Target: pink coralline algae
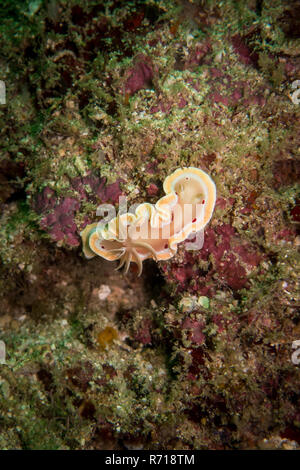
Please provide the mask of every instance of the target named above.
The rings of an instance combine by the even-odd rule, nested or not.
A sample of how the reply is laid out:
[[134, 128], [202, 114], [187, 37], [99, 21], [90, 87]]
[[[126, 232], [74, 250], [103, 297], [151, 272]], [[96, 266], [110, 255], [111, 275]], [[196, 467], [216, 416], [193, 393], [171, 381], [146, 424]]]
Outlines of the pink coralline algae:
[[[189, 251], [185, 251], [183, 262], [179, 263], [175, 261], [170, 262], [163, 267], [167, 280], [176, 283], [178, 293], [186, 290], [204, 295], [212, 295], [217, 290], [226, 286], [233, 290], [237, 290], [247, 287], [249, 275], [258, 267], [262, 257], [261, 253], [255, 251], [252, 245], [245, 241], [241, 240], [240, 236], [230, 224], [223, 224], [214, 228], [210, 227], [205, 231], [204, 244], [201, 250]], [[198, 266], [206, 262], [207, 268], [201, 268]]]
[[216, 314], [212, 316], [212, 318], [213, 324], [217, 326], [217, 332], [220, 333], [224, 332], [228, 322], [228, 320], [224, 319], [223, 315], [219, 314]]
[[184, 98], [180, 98], [179, 102], [178, 103], [178, 107], [181, 109], [185, 107], [188, 103]]
[[207, 353], [205, 353], [204, 349], [201, 345], [199, 347], [191, 349], [190, 348], [191, 359], [192, 357], [192, 362], [188, 370], [188, 374], [187, 378], [190, 380], [196, 380], [199, 376], [200, 375], [205, 379], [209, 379], [211, 378], [211, 374], [208, 369], [205, 365], [205, 358], [207, 357]]
[[33, 204], [33, 207], [35, 211], [39, 214], [52, 209], [54, 208], [56, 201], [56, 192], [48, 187], [46, 187], [42, 192], [37, 195]]
[[274, 185], [276, 189], [280, 188], [282, 186], [288, 186], [293, 184], [299, 181], [300, 175], [300, 161], [293, 159], [283, 159], [274, 161], [273, 167]]
[[157, 163], [155, 162], [150, 162], [149, 164], [148, 162], [146, 169], [147, 173], [151, 174], [155, 174], [157, 171]]
[[182, 322], [182, 327], [184, 330], [188, 330], [188, 339], [193, 343], [198, 345], [202, 345], [205, 341], [205, 336], [203, 332], [203, 330], [205, 326], [205, 322], [192, 319], [188, 317]]
[[79, 208], [79, 202], [72, 198], [66, 197], [57, 202], [52, 212], [47, 215], [42, 219], [40, 224], [43, 229], [49, 233], [53, 240], [57, 242], [63, 240], [70, 246], [75, 246], [79, 245], [79, 238], [77, 234], [77, 227], [74, 221], [74, 217], [76, 212]]
[[149, 196], [156, 196], [158, 194], [159, 190], [159, 188], [155, 185], [157, 184], [151, 183], [150, 184], [147, 189], [147, 192]]
[[125, 84], [125, 95], [132, 95], [138, 91], [146, 87], [151, 85], [154, 74], [153, 73], [153, 69], [151, 61], [148, 57], [144, 55], [140, 55], [137, 60], [134, 66], [130, 69], [128, 77]]
[[216, 209], [218, 206], [221, 210], [225, 210], [228, 207], [232, 207], [235, 201], [235, 199], [233, 198], [223, 199], [225, 198], [219, 197], [216, 201]]
[[211, 51], [211, 44], [207, 41], [205, 41], [205, 42], [197, 44], [194, 48], [190, 50], [188, 55], [185, 61], [183, 62], [179, 61], [177, 64], [177, 68], [180, 69], [193, 70], [197, 67], [203, 63], [206, 58], [207, 54]]
[[275, 233], [273, 237], [273, 240], [275, 244], [281, 244], [280, 242], [284, 241], [285, 242], [293, 242], [293, 241], [297, 235], [297, 234], [296, 230], [288, 229], [290, 228], [285, 228]]
[[177, 108], [179, 109], [183, 109], [188, 103], [186, 99], [179, 95], [176, 99], [169, 99], [168, 101], [158, 100], [156, 104], [150, 108], [150, 113], [153, 114], [160, 112], [167, 114], [170, 114], [172, 110]]
[[[88, 200], [91, 202], [99, 202], [104, 203], [109, 201], [113, 203], [116, 203], [122, 194], [120, 187], [121, 179], [120, 179], [113, 183], [107, 185], [105, 176], [100, 178], [92, 174], [90, 174], [84, 177], [79, 177], [73, 178], [70, 182], [72, 187], [79, 195], [81, 200]], [[89, 186], [90, 191], [87, 190]]]
[[134, 337], [135, 340], [143, 344], [144, 345], [148, 345], [152, 343], [151, 330], [153, 327], [151, 320], [147, 319], [145, 320], [144, 320], [140, 327], [139, 327], [137, 332]]
[[150, 113], [153, 114], [158, 112], [162, 112], [163, 113], [168, 114], [171, 112], [172, 108], [172, 103], [170, 102], [164, 102], [161, 100], [159, 100], [156, 105], [152, 106], [150, 109]]
[[213, 67], [210, 69], [211, 83], [213, 90], [208, 96], [208, 97], [212, 103], [220, 103], [229, 107], [234, 107], [240, 105], [245, 107], [254, 105], [263, 106], [266, 104], [266, 100], [264, 96], [264, 87], [259, 86], [254, 89], [250, 87], [249, 83], [240, 80], [238, 81], [233, 81], [229, 75]]
[[[43, 216], [40, 222], [41, 228], [47, 232], [55, 242], [63, 241], [70, 246], [77, 246], [81, 243], [79, 233], [83, 227], [78, 227], [74, 220], [76, 215], [80, 211], [81, 202], [87, 200], [94, 203], [104, 203], [109, 202], [116, 203], [122, 192], [120, 188], [121, 179], [107, 185], [104, 177], [100, 178], [92, 174], [83, 177], [77, 177], [70, 180], [70, 186], [77, 194], [76, 198], [69, 196], [63, 197], [59, 197], [53, 189], [45, 187], [42, 192], [37, 195], [33, 203], [33, 209], [39, 214]], [[85, 218], [86, 225], [90, 221]]]
[[238, 34], [235, 34], [231, 39], [233, 47], [235, 52], [239, 57], [240, 60], [246, 65], [248, 65], [257, 66], [258, 60], [259, 57], [257, 53], [250, 49], [250, 48], [246, 43], [245, 38]]
[[300, 204], [298, 200], [297, 203], [290, 212], [291, 217], [293, 222], [295, 222], [299, 223], [300, 221]]

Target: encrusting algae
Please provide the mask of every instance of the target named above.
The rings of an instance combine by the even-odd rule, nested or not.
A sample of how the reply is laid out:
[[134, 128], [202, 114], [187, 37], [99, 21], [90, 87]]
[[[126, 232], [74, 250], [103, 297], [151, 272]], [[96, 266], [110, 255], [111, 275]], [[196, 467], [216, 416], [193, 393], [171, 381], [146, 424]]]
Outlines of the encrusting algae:
[[157, 261], [169, 259], [176, 254], [178, 244], [186, 239], [192, 234], [203, 230], [211, 218], [214, 209], [216, 198], [216, 190], [214, 182], [203, 170], [192, 167], [178, 169], [165, 179], [163, 187], [166, 194], [155, 205], [148, 203], [139, 204], [134, 213], [128, 213], [117, 216], [104, 226], [101, 222], [88, 225], [81, 233], [84, 254], [88, 258], [98, 255], [110, 261], [120, 260], [117, 270], [124, 266], [124, 273], [127, 273], [131, 262], [137, 263], [139, 277], [142, 272], [142, 263], [146, 258], [151, 258]]
[[107, 326], [97, 334], [97, 342], [100, 348], [102, 349], [106, 349], [114, 340], [118, 339], [118, 333], [116, 329], [110, 326]]

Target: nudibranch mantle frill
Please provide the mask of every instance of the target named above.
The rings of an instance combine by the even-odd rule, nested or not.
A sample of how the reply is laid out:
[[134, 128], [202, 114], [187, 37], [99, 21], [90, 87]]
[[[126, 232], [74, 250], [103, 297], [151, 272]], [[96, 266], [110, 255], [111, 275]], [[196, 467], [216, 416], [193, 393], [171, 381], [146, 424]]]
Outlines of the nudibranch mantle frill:
[[143, 203], [138, 206], [134, 213], [121, 214], [111, 220], [105, 225], [101, 221], [87, 226], [81, 233], [84, 254], [88, 258], [98, 255], [110, 261], [120, 260], [117, 270], [125, 265], [124, 273], [127, 273], [131, 262], [137, 263], [138, 269], [138, 276], [142, 274], [142, 263], [146, 258], [151, 258], [157, 261], [170, 259], [176, 253], [178, 244], [186, 239], [193, 233], [203, 230], [211, 218], [214, 208], [216, 197], [216, 190], [214, 182], [203, 170], [192, 167], [178, 169], [165, 179], [163, 187], [166, 194], [155, 205], [148, 203]]

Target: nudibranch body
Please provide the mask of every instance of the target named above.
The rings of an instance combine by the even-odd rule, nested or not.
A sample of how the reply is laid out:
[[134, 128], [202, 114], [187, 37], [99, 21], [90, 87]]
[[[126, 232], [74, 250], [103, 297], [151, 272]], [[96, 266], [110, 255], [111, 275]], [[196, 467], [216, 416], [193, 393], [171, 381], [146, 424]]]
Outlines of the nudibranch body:
[[157, 261], [170, 259], [176, 253], [178, 244], [186, 239], [192, 234], [204, 229], [212, 215], [216, 198], [216, 190], [215, 185], [210, 176], [200, 169], [192, 167], [179, 168], [165, 179], [163, 187], [166, 194], [155, 205], [148, 203], [139, 204], [134, 213], [121, 214], [111, 220], [105, 225], [100, 222], [89, 225], [81, 232], [84, 253], [88, 259], [96, 255], [111, 261], [119, 260], [118, 269], [125, 265], [124, 272], [127, 273], [131, 262], [137, 263], [138, 269], [138, 276], [142, 274], [142, 263], [146, 258], [151, 258]]

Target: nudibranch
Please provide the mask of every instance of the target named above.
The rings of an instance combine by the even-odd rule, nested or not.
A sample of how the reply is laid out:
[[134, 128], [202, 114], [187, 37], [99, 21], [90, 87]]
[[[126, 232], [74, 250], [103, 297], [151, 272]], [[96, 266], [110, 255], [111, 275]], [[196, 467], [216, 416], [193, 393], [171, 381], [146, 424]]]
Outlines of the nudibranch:
[[136, 263], [139, 277], [142, 272], [142, 264], [145, 259], [151, 258], [157, 261], [170, 259], [177, 251], [177, 245], [188, 238], [192, 234], [204, 229], [211, 218], [214, 209], [216, 197], [216, 187], [210, 176], [200, 169], [192, 167], [178, 169], [166, 178], [163, 185], [165, 195], [154, 205], [146, 202], [138, 205], [134, 213], [130, 212], [116, 216], [106, 224], [96, 223], [87, 226], [81, 233], [84, 254], [88, 258], [98, 255], [107, 260], [112, 261], [119, 260], [118, 270], [124, 266], [124, 273], [127, 273], [131, 262]]

